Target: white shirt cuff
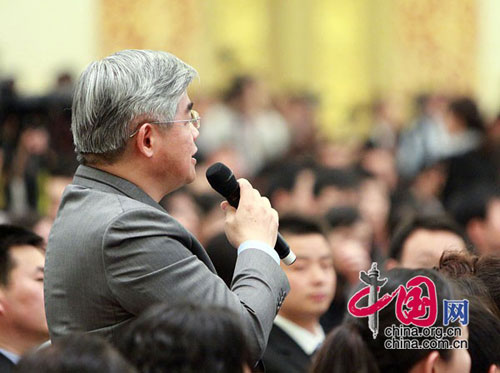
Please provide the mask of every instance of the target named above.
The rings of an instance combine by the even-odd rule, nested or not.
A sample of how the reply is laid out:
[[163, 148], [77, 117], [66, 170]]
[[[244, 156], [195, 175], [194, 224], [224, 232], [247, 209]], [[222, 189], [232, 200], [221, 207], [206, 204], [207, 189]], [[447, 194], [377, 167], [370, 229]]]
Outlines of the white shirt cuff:
[[248, 249], [257, 249], [263, 251], [272, 257], [278, 265], [280, 264], [280, 260], [279, 256], [276, 251], [267, 244], [261, 241], [253, 240], [249, 240], [244, 242], [239, 246], [238, 251], [238, 255], [242, 253], [244, 251]]

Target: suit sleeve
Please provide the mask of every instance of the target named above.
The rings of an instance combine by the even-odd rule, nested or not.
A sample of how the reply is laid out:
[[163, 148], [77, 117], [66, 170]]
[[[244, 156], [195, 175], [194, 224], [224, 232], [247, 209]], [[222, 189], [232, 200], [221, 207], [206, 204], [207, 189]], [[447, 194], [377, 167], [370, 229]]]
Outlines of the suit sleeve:
[[228, 308], [239, 314], [244, 323], [254, 359], [259, 359], [264, 352], [274, 317], [289, 289], [289, 285], [284, 273], [269, 255], [259, 250], [246, 250], [238, 256], [231, 289], [188, 249], [190, 237], [178, 223], [164, 214], [155, 210], [138, 209], [124, 212], [114, 219], [107, 228], [102, 242], [102, 255], [108, 283], [111, 291], [123, 307], [132, 314], [138, 315], [150, 305], [160, 302], [176, 303], [185, 302], [216, 305]]

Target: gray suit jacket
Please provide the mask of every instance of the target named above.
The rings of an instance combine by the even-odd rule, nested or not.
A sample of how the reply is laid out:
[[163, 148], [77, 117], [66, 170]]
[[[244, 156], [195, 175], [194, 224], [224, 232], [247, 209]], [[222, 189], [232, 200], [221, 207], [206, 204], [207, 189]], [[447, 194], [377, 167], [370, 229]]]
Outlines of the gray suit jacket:
[[269, 255], [259, 250], [246, 250], [238, 256], [231, 289], [216, 275], [214, 267], [201, 244], [157, 203], [138, 187], [124, 179], [90, 167], [79, 166], [73, 181], [64, 192], [58, 214], [51, 231], [46, 255], [44, 289], [46, 314], [52, 340], [78, 330], [104, 336], [116, 344], [127, 325], [149, 306], [158, 302], [187, 302], [225, 306], [239, 314], [247, 331], [254, 358], [262, 356], [275, 316], [289, 289], [289, 284], [283, 271]]

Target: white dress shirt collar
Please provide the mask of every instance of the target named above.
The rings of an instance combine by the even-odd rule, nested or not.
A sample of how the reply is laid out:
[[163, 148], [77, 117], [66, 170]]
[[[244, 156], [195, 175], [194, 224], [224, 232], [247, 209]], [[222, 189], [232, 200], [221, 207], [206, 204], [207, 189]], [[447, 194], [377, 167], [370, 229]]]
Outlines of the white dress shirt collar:
[[0, 353], [1, 353], [15, 364], [17, 364], [20, 359], [20, 356], [14, 353], [1, 348], [0, 349]]
[[315, 332], [314, 334], [289, 320], [279, 315], [277, 315], [273, 323], [282, 329], [285, 333], [289, 335], [291, 339], [295, 341], [304, 352], [308, 355], [312, 355], [319, 346], [325, 339], [325, 335], [323, 329], [319, 324], [319, 322], [315, 328]]

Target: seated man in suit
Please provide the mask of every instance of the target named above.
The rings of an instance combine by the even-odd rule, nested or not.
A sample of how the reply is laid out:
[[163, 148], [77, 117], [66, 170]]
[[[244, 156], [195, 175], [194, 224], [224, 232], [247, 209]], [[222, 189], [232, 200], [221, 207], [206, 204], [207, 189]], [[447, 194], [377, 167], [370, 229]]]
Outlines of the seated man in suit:
[[48, 340], [48, 330], [45, 317], [43, 297], [44, 262], [43, 239], [30, 231], [20, 227], [9, 225], [0, 225], [0, 372], [9, 372], [16, 363], [21, 355], [30, 349]]
[[218, 276], [205, 250], [196, 238], [178, 221], [168, 214], [159, 202], [164, 196], [195, 180], [196, 174], [196, 142], [201, 121], [186, 90], [197, 73], [193, 68], [169, 53], [145, 50], [125, 50], [90, 64], [81, 76], [74, 93], [71, 126], [79, 165], [72, 183], [65, 190], [48, 242], [45, 269], [45, 303], [50, 335], [53, 340], [77, 331], [100, 335], [117, 345], [128, 325], [145, 309], [158, 302], [203, 304], [227, 307], [238, 315], [248, 337], [253, 361], [258, 360], [263, 354], [274, 318], [289, 288], [288, 280], [279, 265], [279, 257], [273, 249], [277, 238], [278, 215], [267, 200], [245, 180], [239, 179], [241, 199], [237, 210], [224, 201], [221, 206], [225, 213], [225, 231], [229, 241], [238, 252], [231, 290]]
[[296, 263], [289, 267], [282, 267], [287, 275], [291, 286], [291, 290], [278, 315], [275, 320], [270, 336], [267, 350], [264, 356], [264, 364], [268, 373], [284, 372], [289, 373], [307, 372], [312, 356], [319, 345], [323, 342], [325, 335], [319, 321], [321, 316], [328, 308], [333, 298], [335, 289], [336, 275], [333, 265], [332, 252], [320, 224], [313, 220], [304, 217], [290, 216], [280, 220], [280, 230], [297, 257]]

